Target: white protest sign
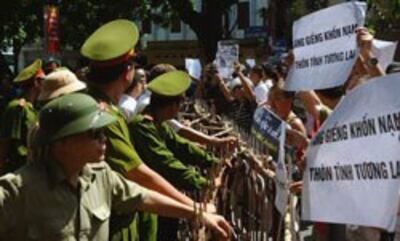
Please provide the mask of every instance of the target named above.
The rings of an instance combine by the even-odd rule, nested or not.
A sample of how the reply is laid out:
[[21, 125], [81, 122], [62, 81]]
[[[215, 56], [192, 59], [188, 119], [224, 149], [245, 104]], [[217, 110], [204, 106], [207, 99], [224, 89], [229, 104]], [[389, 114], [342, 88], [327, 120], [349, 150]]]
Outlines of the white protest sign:
[[254, 59], [246, 59], [245, 61], [247, 65], [251, 68], [255, 67], [256, 65], [256, 60]]
[[239, 59], [239, 46], [238, 44], [231, 41], [219, 41], [218, 44], [218, 50], [216, 56], [216, 63], [218, 71], [224, 79], [225, 78], [230, 78], [232, 75], [234, 71], [234, 62], [238, 61]]
[[197, 79], [198, 80], [200, 80], [201, 76], [202, 68], [201, 63], [199, 59], [186, 58], [185, 61], [185, 65], [187, 72], [188, 70], [189, 75]]
[[354, 89], [341, 101], [332, 114], [323, 124], [307, 151], [307, 167], [304, 173], [303, 202], [303, 219], [308, 220], [332, 223], [342, 223], [381, 228], [394, 231], [399, 198], [400, 174], [400, 74], [394, 74], [374, 79]]
[[320, 89], [324, 89], [341, 85], [347, 80], [351, 71], [353, 65], [358, 55], [355, 30], [358, 26], [362, 26], [364, 23], [366, 8], [366, 4], [358, 2], [349, 2], [336, 5], [313, 13], [302, 18], [294, 23], [293, 28], [293, 51], [295, 58], [294, 63], [288, 74], [285, 88], [290, 91]]
[[382, 68], [384, 72], [386, 69], [393, 61], [397, 46], [398, 42], [385, 41], [381, 40], [374, 39], [372, 43], [372, 52], [375, 57], [379, 60], [379, 64], [381, 68]]

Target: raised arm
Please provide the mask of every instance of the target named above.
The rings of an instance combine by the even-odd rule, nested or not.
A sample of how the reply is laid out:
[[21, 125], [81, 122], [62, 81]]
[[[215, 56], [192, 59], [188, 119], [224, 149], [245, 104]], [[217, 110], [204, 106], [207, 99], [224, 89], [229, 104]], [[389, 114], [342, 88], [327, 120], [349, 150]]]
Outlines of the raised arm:
[[301, 100], [302, 101], [307, 112], [313, 116], [316, 120], [319, 120], [320, 118], [320, 111], [323, 105], [321, 101], [317, 95], [314, 91], [300, 91], [299, 93], [298, 91], [298, 96]]
[[223, 79], [221, 75], [217, 74], [215, 74], [214, 79], [215, 77], [218, 83], [219, 88], [223, 95], [226, 100], [226, 101], [231, 102], [235, 99], [234, 98], [231, 94], [229, 90], [225, 84]]
[[254, 92], [251, 84], [249, 79], [243, 74], [240, 68], [240, 63], [236, 62], [234, 66], [235, 72], [239, 77], [242, 83], [243, 88], [246, 97], [255, 102], [256, 102], [256, 96]]
[[360, 50], [360, 59], [364, 66], [367, 73], [370, 77], [376, 77], [385, 75], [385, 71], [381, 68], [377, 59], [376, 56], [373, 55], [372, 50], [372, 42], [374, 38], [367, 28], [363, 27], [361, 27], [356, 29], [357, 39], [357, 43]]

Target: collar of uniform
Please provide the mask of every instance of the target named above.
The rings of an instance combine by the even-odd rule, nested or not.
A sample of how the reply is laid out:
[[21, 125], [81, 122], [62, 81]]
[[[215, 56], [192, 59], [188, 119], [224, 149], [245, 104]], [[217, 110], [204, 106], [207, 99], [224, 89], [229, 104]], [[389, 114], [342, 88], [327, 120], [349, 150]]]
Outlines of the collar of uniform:
[[89, 189], [90, 185], [94, 180], [95, 176], [95, 174], [91, 168], [87, 165], [85, 165], [82, 169], [80, 176], [81, 185], [82, 189], [83, 190], [85, 191]]

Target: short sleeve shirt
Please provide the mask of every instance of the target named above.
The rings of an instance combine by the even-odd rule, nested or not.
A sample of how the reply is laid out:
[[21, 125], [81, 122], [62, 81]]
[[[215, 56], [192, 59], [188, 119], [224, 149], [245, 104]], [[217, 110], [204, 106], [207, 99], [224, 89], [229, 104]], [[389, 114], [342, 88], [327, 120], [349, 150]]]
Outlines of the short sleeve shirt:
[[257, 86], [254, 87], [254, 92], [256, 99], [257, 104], [260, 104], [266, 102], [268, 98], [268, 95], [269, 89], [266, 84], [262, 81], [260, 81]]
[[127, 121], [129, 123], [132, 119], [136, 113], [137, 103], [136, 99], [128, 95], [122, 95], [119, 102], [119, 106]]
[[116, 117], [117, 117], [117, 121], [105, 127], [105, 134], [107, 138], [107, 144], [106, 159], [108, 163], [112, 168], [120, 173], [124, 174], [137, 167], [143, 163], [141, 159], [134, 148], [130, 140], [130, 136], [126, 121], [124, 116], [118, 107], [113, 104], [110, 98], [100, 91], [92, 87], [89, 90], [89, 94], [95, 98], [100, 104], [104, 104], [108, 111]]
[[109, 220], [111, 210], [121, 213], [135, 213], [135, 207], [146, 198], [147, 190], [132, 182], [127, 180], [117, 173], [111, 170], [105, 162], [94, 164], [87, 164], [83, 169], [79, 178], [80, 185], [76, 188], [67, 183], [61, 167], [54, 161], [38, 161], [29, 164], [14, 174], [8, 174], [0, 178], [0, 239], [17, 241], [32, 240], [46, 240], [59, 241], [76, 240], [79, 235], [79, 240], [106, 241], [109, 237]]

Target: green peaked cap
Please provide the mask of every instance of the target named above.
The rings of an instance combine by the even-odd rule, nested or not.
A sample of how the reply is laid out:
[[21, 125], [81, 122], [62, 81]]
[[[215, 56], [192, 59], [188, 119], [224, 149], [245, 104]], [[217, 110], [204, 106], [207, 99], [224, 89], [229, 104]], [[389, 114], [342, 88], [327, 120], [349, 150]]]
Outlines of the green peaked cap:
[[33, 63], [22, 70], [16, 77], [13, 81], [14, 83], [18, 84], [30, 79], [40, 70], [42, 66], [42, 62], [40, 59], [36, 59]]
[[99, 104], [94, 99], [88, 95], [80, 93], [71, 94], [62, 96], [51, 101], [44, 106], [40, 112], [39, 117], [39, 129], [36, 138], [36, 143], [40, 145], [49, 144], [59, 139], [76, 134], [83, 133], [92, 129], [96, 129], [101, 128], [117, 120], [116, 118], [104, 110], [101, 109]]
[[161, 96], [172, 97], [181, 95], [186, 92], [189, 87], [191, 82], [190, 77], [186, 72], [182, 71], [172, 71], [163, 74], [159, 76], [153, 80], [148, 84], [147, 88], [154, 93]]
[[81, 48], [81, 54], [91, 60], [96, 61], [105, 61], [114, 59], [118, 57], [122, 56], [134, 48], [134, 47], [138, 41], [139, 36], [139, 32], [137, 27], [134, 22], [127, 20], [123, 19], [119, 19], [107, 23], [102, 26], [95, 31], [85, 42]]

